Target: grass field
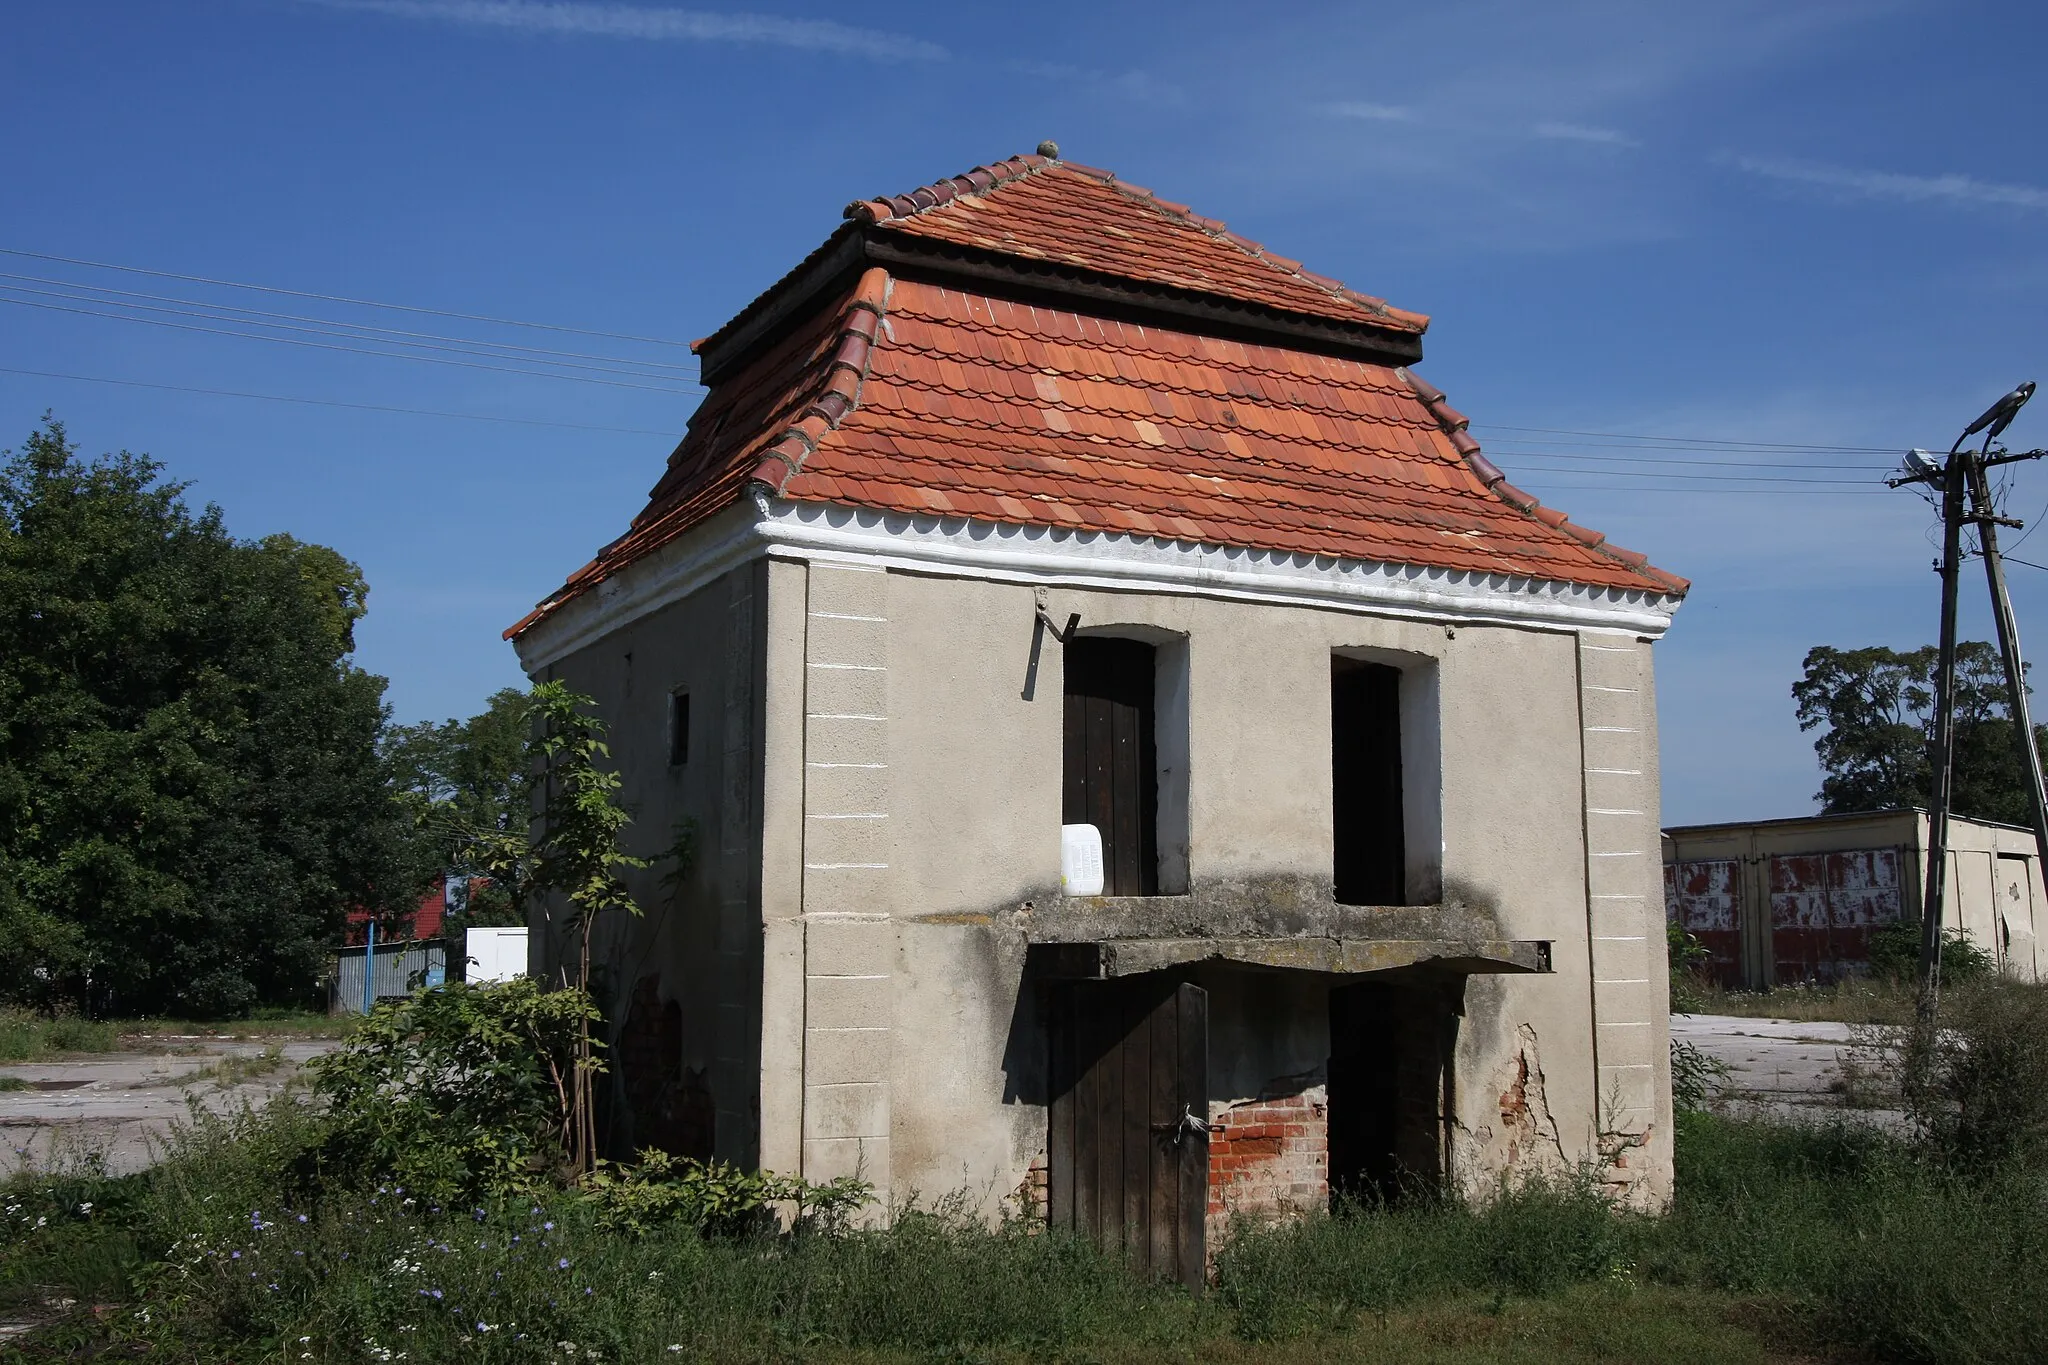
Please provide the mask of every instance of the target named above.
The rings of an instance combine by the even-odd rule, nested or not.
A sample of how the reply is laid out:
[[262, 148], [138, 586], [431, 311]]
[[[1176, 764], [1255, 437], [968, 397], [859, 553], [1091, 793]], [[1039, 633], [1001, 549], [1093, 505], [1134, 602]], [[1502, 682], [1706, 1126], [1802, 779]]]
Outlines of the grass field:
[[229, 1021], [194, 1021], [170, 1019], [131, 1019], [87, 1020], [72, 1016], [47, 1017], [27, 1010], [0, 1010], [0, 1063], [41, 1061], [73, 1055], [104, 1053], [134, 1048], [148, 1049], [170, 1043], [198, 1040], [253, 1040], [336, 1038], [346, 1037], [354, 1018], [292, 1011], [259, 1012], [248, 1019]]
[[1761, 991], [1731, 991], [1711, 983], [1689, 982], [1673, 991], [1673, 1012], [1781, 1019], [1804, 1022], [1836, 1022], [1865, 1025], [1903, 1025], [1911, 1023], [1915, 1014], [1916, 989], [1910, 984], [1855, 977], [1840, 984], [1780, 987]]
[[[2048, 1317], [2048, 989], [1991, 979], [1944, 995], [1941, 1027], [1902, 1035], [1885, 1057], [1910, 1121], [1901, 1132], [1853, 1121], [1776, 1125], [1681, 1109], [1676, 1119], [1675, 1200], [1657, 1217], [1613, 1208], [1589, 1172], [1551, 1171], [1470, 1201], [1443, 1197], [1231, 1225], [1213, 1237], [1210, 1285], [1202, 1296], [1143, 1276], [1086, 1241], [1021, 1219], [989, 1224], [963, 1196], [913, 1201], [876, 1228], [807, 1220], [787, 1235], [752, 1220], [746, 1173], [648, 1163], [636, 1185], [614, 1174], [563, 1187], [525, 1125], [553, 1112], [503, 1107], [542, 1075], [478, 1049], [485, 1025], [547, 1001], [522, 983], [439, 994], [387, 1010], [320, 1070], [311, 1092], [218, 1118], [199, 1110], [147, 1173], [113, 1179], [85, 1160], [0, 1185], [0, 1310], [40, 1324], [5, 1356], [30, 1361], [143, 1358], [170, 1363], [606, 1362], [1169, 1362], [1864, 1362], [1999, 1365], [2042, 1359]], [[444, 1031], [459, 1061], [431, 1064], [406, 1040]], [[498, 1193], [433, 1197], [426, 1187]], [[354, 1091], [334, 1078], [385, 1078]]]
[[1678, 1203], [1663, 1219], [1616, 1214], [1592, 1190], [1569, 1183], [1528, 1188], [1480, 1206], [1441, 1203], [1235, 1228], [1217, 1254], [1215, 1286], [1202, 1298], [1136, 1277], [1086, 1244], [1022, 1224], [993, 1229], [941, 1207], [900, 1216], [888, 1230], [713, 1241], [676, 1226], [632, 1236], [604, 1229], [574, 1193], [445, 1209], [387, 1187], [310, 1197], [305, 1160], [319, 1117], [282, 1105], [269, 1112], [188, 1131], [164, 1167], [117, 1181], [82, 1173], [15, 1182], [0, 1206], [0, 1304], [55, 1319], [15, 1358], [47, 1361], [141, 1354], [160, 1362], [347, 1361], [539, 1361], [1328, 1361], [1511, 1362], [2034, 1361], [2048, 1335], [2043, 1184], [2032, 1175], [1959, 1176], [1895, 1139], [1851, 1127], [1787, 1129], [1686, 1115], [1680, 1133]]

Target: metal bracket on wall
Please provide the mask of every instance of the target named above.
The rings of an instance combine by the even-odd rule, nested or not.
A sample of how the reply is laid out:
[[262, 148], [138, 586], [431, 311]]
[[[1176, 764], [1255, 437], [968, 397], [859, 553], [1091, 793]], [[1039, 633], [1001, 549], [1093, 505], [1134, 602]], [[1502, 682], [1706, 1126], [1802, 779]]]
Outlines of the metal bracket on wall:
[[1034, 591], [1034, 605], [1035, 615], [1054, 639], [1063, 646], [1069, 642], [1076, 632], [1080, 623], [1080, 613], [1071, 613], [1063, 630], [1054, 620], [1047, 609], [1047, 589], [1039, 588]]

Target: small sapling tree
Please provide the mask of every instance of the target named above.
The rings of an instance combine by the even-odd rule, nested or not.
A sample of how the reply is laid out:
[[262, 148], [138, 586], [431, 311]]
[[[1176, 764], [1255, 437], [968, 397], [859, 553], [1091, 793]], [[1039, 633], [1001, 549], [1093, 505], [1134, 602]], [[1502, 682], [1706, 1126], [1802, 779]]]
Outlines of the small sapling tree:
[[[592, 711], [595, 701], [551, 680], [535, 685], [526, 701], [524, 793], [536, 820], [525, 830], [509, 822], [466, 822], [460, 832], [470, 859], [521, 907], [561, 908], [566, 918], [561, 927], [576, 947], [573, 987], [587, 998], [591, 973], [591, 939], [597, 920], [607, 912], [642, 913], [622, 874], [651, 866], [651, 860], [624, 853], [619, 843], [632, 818], [619, 801], [620, 778], [610, 765], [605, 722]], [[603, 1068], [590, 1027], [593, 1010], [580, 1018], [571, 1078], [567, 1148], [568, 1163], [579, 1173], [589, 1173], [596, 1159], [594, 1076]]]

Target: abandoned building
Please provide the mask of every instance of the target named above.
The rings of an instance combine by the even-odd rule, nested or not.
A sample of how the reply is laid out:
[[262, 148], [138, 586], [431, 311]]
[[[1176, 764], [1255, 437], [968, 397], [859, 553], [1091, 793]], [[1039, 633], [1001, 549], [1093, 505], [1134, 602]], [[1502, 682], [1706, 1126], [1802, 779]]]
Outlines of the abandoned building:
[[[1664, 831], [1665, 890], [1668, 920], [1696, 938], [1711, 956], [1705, 967], [1718, 983], [1737, 990], [1833, 981], [1869, 971], [1872, 932], [1883, 926], [1922, 919], [1929, 822], [1924, 808], [1679, 827]], [[1985, 953], [2000, 972], [2026, 980], [2038, 979], [2038, 923], [2048, 920], [2038, 851], [2032, 829], [1953, 816], [1949, 825], [1944, 921]]]
[[819, 1180], [859, 1170], [887, 1200], [967, 1189], [1127, 1246], [1164, 1273], [1199, 1274], [1208, 1229], [1232, 1212], [1312, 1207], [1338, 1194], [1463, 1185], [1591, 1158], [1626, 1199], [1653, 1206], [1668, 1197], [1671, 1150], [1652, 654], [1687, 586], [1505, 482], [1440, 392], [1412, 372], [1428, 320], [1342, 286], [1110, 173], [1060, 160], [1050, 147], [898, 196], [854, 203], [826, 242], [698, 347], [708, 394], [631, 528], [509, 632], [529, 673], [591, 694], [606, 719], [643, 853], [689, 822], [698, 856], [680, 888], [643, 875], [644, 916], [602, 926], [600, 960], [618, 1048], [617, 1145], [705, 1153]]

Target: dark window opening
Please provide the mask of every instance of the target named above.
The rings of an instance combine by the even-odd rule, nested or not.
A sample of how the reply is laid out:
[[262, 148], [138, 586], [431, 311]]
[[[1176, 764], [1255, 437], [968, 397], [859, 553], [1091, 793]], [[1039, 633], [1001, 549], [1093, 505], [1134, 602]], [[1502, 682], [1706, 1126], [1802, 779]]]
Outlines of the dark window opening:
[[1332, 1200], [1392, 1203], [1426, 1196], [1440, 1188], [1447, 1174], [1453, 1122], [1454, 1058], [1463, 982], [1361, 983], [1332, 989], [1329, 1000], [1331, 1054], [1328, 1063], [1328, 1152]]
[[1157, 768], [1155, 735], [1154, 648], [1143, 642], [1123, 639], [1080, 637], [1067, 643], [1064, 654], [1063, 824], [1094, 824], [1102, 837], [1105, 893], [1112, 895], [1157, 895]]
[[1396, 906], [1406, 904], [1406, 857], [1403, 815], [1400, 715], [1400, 669], [1339, 657], [1332, 664], [1332, 758], [1334, 833], [1334, 898], [1339, 904]]
[[685, 691], [671, 694], [670, 702], [668, 762], [670, 766], [681, 766], [687, 763], [689, 755], [690, 696]]

